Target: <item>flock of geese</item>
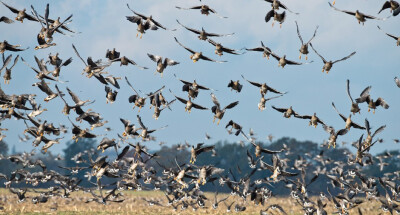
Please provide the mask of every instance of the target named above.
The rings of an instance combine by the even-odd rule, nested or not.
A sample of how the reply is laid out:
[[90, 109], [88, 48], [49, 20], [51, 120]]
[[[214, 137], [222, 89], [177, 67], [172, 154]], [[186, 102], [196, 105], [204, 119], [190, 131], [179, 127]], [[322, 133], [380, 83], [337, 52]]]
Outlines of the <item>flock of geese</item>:
[[[59, 79], [61, 70], [71, 64], [73, 58], [61, 59], [59, 54], [49, 54], [47, 59], [34, 58], [37, 65], [29, 65], [24, 58], [7, 53], [22, 52], [28, 49], [4, 40], [0, 46], [4, 84], [10, 84], [14, 67], [20, 60], [36, 73], [37, 82], [32, 84], [45, 94], [44, 102], [57, 102], [63, 105], [62, 113], [67, 116], [71, 124], [71, 128], [62, 125], [58, 127], [53, 123], [54, 119], [40, 119], [39, 115], [48, 110], [37, 101], [35, 94], [10, 95], [0, 89], [0, 98], [2, 126], [7, 126], [6, 120], [17, 119], [26, 125], [24, 141], [31, 139], [34, 147], [40, 147], [43, 154], [62, 140], [61, 134], [72, 133], [74, 140], [103, 137], [96, 149], [101, 151], [116, 150], [115, 160], [98, 154], [93, 151], [82, 152], [73, 157], [76, 164], [83, 163], [85, 167], [59, 167], [71, 172], [67, 175], [48, 169], [42, 161], [33, 159], [34, 153], [23, 153], [1, 158], [20, 165], [20, 169], [0, 175], [5, 187], [18, 197], [18, 203], [30, 198], [34, 204], [47, 203], [54, 195], [69, 199], [70, 193], [81, 190], [92, 193], [92, 198], [86, 201], [104, 204], [124, 202], [123, 190], [134, 190], [163, 189], [166, 201], [143, 199], [151, 206], [170, 206], [175, 210], [217, 208], [219, 203], [224, 203], [229, 213], [233, 204], [236, 212], [245, 211], [252, 203], [266, 205], [273, 194], [269, 187], [280, 181], [284, 183], [284, 188], [289, 189], [291, 198], [300, 205], [304, 214], [327, 214], [324, 208], [328, 204], [333, 204], [338, 214], [362, 213], [364, 205], [377, 200], [383, 213], [400, 213], [398, 205], [400, 172], [389, 173], [380, 178], [363, 175], [362, 168], [369, 165], [376, 165], [369, 151], [380, 140], [377, 135], [387, 127], [383, 125], [374, 130], [366, 118], [363, 124], [353, 121], [352, 116], [366, 108], [374, 113], [378, 108], [389, 109], [389, 104], [381, 97], [370, 96], [371, 86], [366, 87], [355, 100], [350, 91], [350, 81], [347, 79], [347, 93], [351, 102], [347, 114], [332, 103], [333, 108], [344, 122], [340, 129], [332, 127], [318, 117], [317, 113], [301, 115], [292, 107], [271, 107], [286, 118], [292, 117], [307, 120], [310, 126], [316, 127], [320, 124], [329, 135], [325, 150], [336, 146], [339, 137], [347, 134], [352, 128], [364, 130], [365, 134], [353, 143], [357, 154], [346, 154], [348, 162], [336, 162], [334, 168], [327, 169], [326, 165], [331, 161], [322, 153], [316, 157], [308, 157], [308, 161], [300, 156], [295, 166], [288, 166], [283, 154], [291, 152], [289, 147], [276, 151], [270, 150], [257, 143], [254, 136], [246, 134], [240, 124], [230, 119], [226, 125], [227, 131], [237, 136], [241, 135], [254, 146], [254, 156], [247, 150], [249, 165], [252, 171], [240, 178], [235, 178], [232, 173], [212, 165], [199, 166], [194, 165], [203, 153], [214, 152], [214, 146], [205, 146], [201, 143], [190, 147], [191, 160], [186, 163], [179, 163], [175, 160], [176, 166], [170, 168], [158, 162], [163, 171], [158, 173], [147, 162], [162, 155], [150, 154], [142, 143], [155, 139], [156, 131], [167, 127], [150, 128], [146, 126], [148, 119], [141, 119], [140, 110], [144, 107], [154, 108], [153, 118], [158, 119], [164, 109], [172, 109], [172, 104], [177, 100], [185, 105], [185, 112], [191, 113], [194, 108], [200, 110], [211, 110], [214, 122], [220, 123], [228, 111], [238, 105], [239, 101], [221, 105], [212, 89], [193, 81], [188, 81], [177, 78], [182, 84], [182, 90], [188, 96], [178, 96], [168, 90], [176, 98], [168, 102], [164, 96], [168, 87], [162, 86], [153, 92], [143, 93], [134, 87], [128, 78], [123, 78], [133, 93], [129, 98], [118, 98], [118, 90], [125, 90], [120, 83], [121, 77], [105, 76], [104, 70], [115, 63], [125, 66], [133, 65], [142, 70], [147, 69], [114, 49], [105, 51], [106, 60], [95, 60], [90, 57], [83, 58], [73, 43], [72, 48], [82, 63], [82, 73], [88, 78], [96, 78], [105, 89], [106, 103], [112, 103], [119, 99], [127, 99], [137, 111], [136, 121], [121, 118], [121, 128], [117, 128], [119, 139], [110, 139], [106, 135], [97, 135], [92, 130], [104, 126], [108, 121], [90, 108], [95, 102], [89, 99], [83, 100]], [[80, 34], [68, 26], [72, 21], [72, 14], [65, 18], [50, 19], [50, 7], [47, 3], [43, 14], [32, 6], [29, 10], [20, 8], [1, 2], [3, 6], [9, 9], [10, 13], [0, 18], [0, 25], [8, 24], [30, 22], [38, 23], [37, 45], [34, 49], [46, 49], [58, 45], [52, 41], [55, 34]], [[224, 46], [210, 38], [231, 37], [234, 33], [209, 33], [204, 28], [198, 29], [192, 28], [177, 20], [179, 26], [215, 47], [215, 54], [220, 56], [224, 54], [241, 55], [246, 51], [262, 52], [263, 57], [277, 59], [279, 66], [309, 64], [290, 60], [267, 47], [262, 42], [260, 47], [236, 50]], [[176, 31], [162, 25], [155, 17], [138, 13], [127, 5], [127, 9], [132, 12], [126, 20], [137, 26], [137, 36], [141, 38], [146, 32], [159, 30]], [[323, 61], [322, 72], [330, 72], [334, 64], [350, 59], [356, 52], [334, 61], [325, 59], [311, 43], [317, 35], [318, 25], [309, 41], [303, 40], [296, 22], [298, 36], [301, 42], [299, 60], [304, 54], [307, 61], [311, 48]], [[242, 75], [244, 81], [259, 89], [261, 98], [257, 108], [262, 111], [266, 108], [266, 102], [283, 96], [287, 93], [276, 89], [266, 83], [248, 80]], [[277, 22], [282, 25], [288, 12], [297, 15], [279, 0], [264, 0], [272, 6], [265, 18], [265, 22]], [[215, 182], [230, 188], [232, 196], [218, 200], [217, 191], [213, 200], [207, 199], [201, 189], [203, 185]], [[148, 53], [149, 58], [156, 63], [156, 72], [162, 76], [167, 67], [179, 65], [179, 61]], [[194, 62], [201, 60], [217, 63], [226, 63], [212, 58], [183, 44], [175, 37], [176, 43], [190, 53], [190, 59]], [[327, 177], [331, 183], [327, 185], [327, 192], [316, 194], [306, 190], [308, 186], [321, 177]], [[333, 9], [354, 16], [363, 26], [367, 19], [385, 20], [357, 11], [338, 10], [334, 2], [328, 4]], [[223, 19], [227, 19], [206, 4], [188, 8], [176, 7], [181, 10], [198, 10], [205, 15], [215, 15]], [[202, 91], [213, 91], [210, 98], [215, 105], [210, 108], [194, 102]], [[48, 187], [48, 191], [31, 191], [35, 189], [12, 187], [23, 182], [29, 183], [33, 186], [54, 182], [55, 186]], [[400, 13], [399, 3], [393, 0], [385, 2], [378, 14], [389, 8], [393, 17]], [[289, 209], [279, 205], [270, 205], [259, 213], [265, 215], [275, 213], [286, 214]], [[239, 94], [244, 86], [238, 81], [231, 80], [227, 86]], [[97, 181], [92, 188], [85, 188], [78, 185], [84, 180], [90, 180], [94, 176]], [[117, 182], [109, 185], [102, 184], [102, 177], [115, 178]], [[256, 171], [265, 172], [266, 178], [252, 178]], [[306, 169], [312, 162], [320, 171], [310, 172]], [[85, 170], [87, 179], [81, 179], [73, 176]], [[381, 169], [385, 166], [384, 160], [391, 156], [379, 157]], [[39, 166], [43, 171], [32, 172], [27, 169]], [[399, 46], [400, 38], [387, 33]], [[263, 159], [263, 154], [273, 155], [271, 161]], [[27, 197], [29, 192], [39, 192], [35, 197]], [[126, 156], [132, 148], [135, 152], [133, 157]], [[330, 190], [336, 187], [339, 194], [333, 195]], [[400, 88], [400, 80], [395, 76], [395, 84]], [[266, 98], [268, 92], [276, 96]], [[309, 198], [310, 194], [319, 196], [313, 199]], [[74, 121], [71, 111], [77, 115]], [[68, 92], [71, 102], [63, 91]], [[120, 153], [117, 149], [125, 145]], [[0, 132], [8, 130], [1, 127]], [[1, 140], [6, 136], [1, 133]], [[87, 155], [90, 159], [82, 159]]]

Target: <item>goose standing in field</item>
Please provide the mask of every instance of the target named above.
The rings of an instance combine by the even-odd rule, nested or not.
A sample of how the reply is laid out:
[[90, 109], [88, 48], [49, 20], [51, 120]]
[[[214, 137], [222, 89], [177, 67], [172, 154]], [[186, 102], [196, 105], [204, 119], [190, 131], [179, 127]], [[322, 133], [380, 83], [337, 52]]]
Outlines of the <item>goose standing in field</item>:
[[191, 49], [186, 47], [179, 42], [176, 37], [174, 37], [176, 42], [182, 47], [186, 49], [188, 51], [192, 53], [192, 56], [191, 54], [190, 59], [192, 59], [194, 63], [201, 59], [204, 60], [220, 63], [223, 63], [227, 61], [217, 61], [207, 57], [202, 54], [202, 52], [196, 52]]
[[263, 58], [265, 57], [269, 60], [270, 55], [271, 51], [271, 49], [265, 46], [261, 40], [261, 47], [251, 48], [253, 49], [248, 49], [246, 48], [247, 51], [252, 51], [263, 52]]
[[215, 10], [211, 8], [207, 5], [202, 5], [198, 6], [194, 6], [189, 8], [184, 8], [176, 6], [177, 9], [188, 10], [200, 10], [201, 14], [208, 16], [210, 13], [210, 12], [216, 15], [220, 18], [227, 18], [229, 17], [220, 16]]
[[217, 125], [219, 125], [220, 121], [223, 117], [226, 111], [227, 110], [232, 108], [236, 106], [239, 102], [240, 101], [233, 102], [222, 109], [221, 108], [220, 104], [218, 100], [214, 94], [212, 93], [211, 92], [211, 97], [214, 104], [215, 104], [211, 109], [214, 114], [213, 124], [215, 121], [215, 119], [218, 119]]
[[358, 23], [364, 25], [364, 24], [367, 20], [368, 19], [384, 20], [386, 19], [378, 18], [373, 16], [367, 15], [363, 13], [358, 10], [355, 12], [344, 10], [337, 9], [337, 8], [333, 6], [329, 1], [328, 3], [333, 9], [350, 15], [355, 16], [355, 17], [358, 21]]
[[200, 35], [197, 37], [201, 40], [207, 40], [209, 36], [210, 37], [221, 37], [230, 36], [234, 35], [234, 33], [228, 34], [223, 34], [209, 33], [204, 30], [204, 28], [200, 29], [202, 30], [198, 30], [191, 28], [187, 27], [182, 24], [177, 20], [175, 21], [179, 22], [177, 23], [189, 31], [190, 31], [194, 33]]
[[161, 77], [163, 77], [163, 73], [167, 66], [173, 66], [179, 64], [179, 62], [172, 60], [168, 58], [165, 58], [163, 61], [163, 57], [150, 54], [147, 54], [151, 60], [157, 63], [156, 73], [157, 72], [161, 74]]
[[5, 70], [5, 72], [3, 76], [4, 82], [5, 84], [9, 84], [9, 83], [12, 78], [11, 79], [11, 74], [12, 70], [18, 61], [19, 59], [19, 54], [14, 60], [14, 61], [13, 65], [9, 68], [7, 68], [8, 64], [11, 62], [12, 56], [13, 55], [9, 55], [5, 60], [4, 57], [4, 52], [2, 55], [3, 65], [1, 69], [0, 70], [0, 75], [2, 72], [4, 68]]
[[[161, 28], [165, 30], [170, 30], [165, 27], [158, 22], [153, 19], [151, 15], [147, 17], [147, 16], [140, 14], [132, 10], [129, 6], [129, 4], [127, 4], [128, 9], [132, 11], [136, 16], [126, 16], [127, 20], [131, 22], [135, 23], [139, 26], [137, 28], [138, 34], [135, 36], [137, 37], [140, 32], [141, 36], [140, 37], [141, 39], [146, 30], [150, 29], [151, 30], [156, 30], [159, 28]], [[177, 29], [173, 29], [170, 31], [174, 31]]]
[[[400, 36], [398, 37], [388, 33], [384, 32], [386, 35], [394, 39], [395, 41], [396, 39], [396, 45], [399, 46], [400, 46]], [[380, 30], [384, 31], [379, 27], [381, 26], [377, 26], [379, 30]]]
[[301, 35], [299, 29], [297, 22], [298, 21], [295, 21], [297, 29], [297, 33], [300, 40], [302, 44], [300, 49], [299, 52], [300, 52], [299, 59], [301, 59], [301, 55], [303, 54], [306, 55], [305, 60], [309, 59], [308, 58], [307, 55], [309, 54], [308, 47], [308, 46], [314, 38], [315, 37], [319, 26], [317, 26], [312, 37], [311, 38], [307, 43], [304, 43]]
[[317, 55], [321, 58], [324, 64], [323, 68], [322, 69], [323, 74], [326, 70], [327, 74], [328, 74], [334, 64], [348, 59], [355, 54], [357, 53], [355, 52], [354, 52], [347, 56], [341, 59], [334, 61], [329, 61], [325, 60], [325, 58], [320, 55], [314, 48], [312, 44], [310, 43], [311, 48], [312, 48]]
[[352, 104], [351, 105], [350, 112], [354, 113], [353, 114], [353, 115], [358, 112], [360, 115], [360, 110], [359, 106], [357, 102], [354, 102], [354, 101], [351, 95], [350, 90], [350, 82], [348, 78], [347, 80], [347, 89], [346, 87], [347, 93], [348, 95]]
[[368, 87], [364, 89], [360, 95], [360, 97], [356, 99], [357, 104], [358, 103], [362, 103], [366, 102], [368, 105], [368, 111], [369, 113], [372, 108], [375, 115], [375, 111], [378, 106], [382, 106], [384, 109], [388, 109], [389, 107], [389, 106], [384, 99], [380, 97], [375, 101], [371, 98], [369, 93], [372, 87], [370, 86], [368, 86]]
[[38, 19], [37, 19], [30, 15], [26, 13], [26, 9], [24, 8], [23, 10], [19, 10], [15, 8], [8, 5], [1, 1], [1, 3], [5, 6], [12, 12], [18, 15], [15, 18], [15, 20], [20, 21], [22, 24], [25, 18], [31, 21], [39, 22]]

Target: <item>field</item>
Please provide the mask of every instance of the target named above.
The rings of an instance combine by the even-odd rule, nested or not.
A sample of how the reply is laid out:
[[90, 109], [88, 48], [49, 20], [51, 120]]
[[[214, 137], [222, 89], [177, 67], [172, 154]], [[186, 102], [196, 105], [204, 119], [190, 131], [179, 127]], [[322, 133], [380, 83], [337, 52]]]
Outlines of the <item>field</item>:
[[[104, 205], [93, 202], [89, 203], [84, 203], [87, 199], [91, 198], [91, 195], [83, 192], [73, 192], [70, 199], [64, 199], [60, 197], [53, 197], [46, 203], [38, 204], [34, 205], [29, 197], [33, 197], [35, 193], [30, 192], [27, 194], [28, 198], [25, 202], [17, 203], [17, 196], [4, 189], [0, 189], [0, 205], [1, 207], [0, 214], [90, 214], [227, 214], [225, 205], [220, 203], [219, 208], [215, 210], [211, 207], [211, 203], [214, 197], [213, 193], [205, 193], [210, 202], [206, 202], [206, 208], [200, 209], [193, 211], [191, 207], [182, 211], [179, 205], [177, 212], [173, 210], [172, 206], [165, 207], [157, 206], [151, 206], [142, 199], [145, 198], [148, 200], [160, 200], [161, 204], [166, 205], [167, 201], [163, 193], [156, 191], [124, 191], [125, 201], [122, 203], [110, 203]], [[231, 196], [227, 201], [227, 203], [235, 202], [232, 207], [231, 213], [234, 213], [234, 207], [236, 203], [242, 204], [247, 207], [246, 211], [240, 213], [243, 214], [259, 214], [261, 210], [265, 209], [271, 204], [280, 204], [288, 214], [299, 215], [304, 214], [298, 204], [291, 198], [275, 197], [271, 199], [263, 206], [256, 206], [251, 202], [244, 203], [240, 198]], [[370, 203], [361, 204], [363, 214], [369, 215], [381, 213], [379, 202]], [[331, 201], [325, 209], [330, 214], [334, 213]], [[351, 209], [349, 214], [358, 214], [357, 209]], [[272, 211], [270, 209], [268, 214], [281, 214], [277, 211]], [[218, 199], [222, 198], [228, 194], [219, 194]]]

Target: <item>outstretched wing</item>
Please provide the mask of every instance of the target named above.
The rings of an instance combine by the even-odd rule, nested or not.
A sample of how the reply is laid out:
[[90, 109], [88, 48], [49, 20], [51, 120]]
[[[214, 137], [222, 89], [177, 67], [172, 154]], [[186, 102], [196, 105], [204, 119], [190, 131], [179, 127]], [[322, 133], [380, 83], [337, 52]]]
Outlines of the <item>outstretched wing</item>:
[[300, 33], [299, 28], [296, 20], [295, 22], [297, 30], [297, 33], [300, 40], [303, 46], [304, 43]]
[[191, 49], [187, 47], [186, 47], [178, 41], [176, 37], [174, 37], [176, 42], [181, 46], [187, 50], [188, 51], [192, 53], [193, 54], [196, 52]]
[[356, 13], [351, 11], [341, 10], [335, 7], [329, 2], [328, 3], [330, 6], [331, 7], [335, 10], [345, 13], [347, 13], [347, 14], [355, 16]]
[[333, 64], [338, 62], [346, 60], [355, 54], [356, 54], [355, 50], [354, 52], [347, 56], [341, 59], [334, 61]]
[[73, 43], [72, 46], [76, 54], [81, 60], [85, 65], [86, 67], [87, 65], [87, 64], [80, 55], [74, 45]]

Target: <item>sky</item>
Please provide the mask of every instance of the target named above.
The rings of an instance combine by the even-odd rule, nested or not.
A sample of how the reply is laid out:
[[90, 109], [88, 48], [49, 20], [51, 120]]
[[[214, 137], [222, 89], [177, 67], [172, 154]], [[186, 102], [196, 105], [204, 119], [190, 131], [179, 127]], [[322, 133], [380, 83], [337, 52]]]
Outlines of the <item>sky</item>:
[[[219, 126], [212, 123], [213, 115], [211, 111], [194, 110], [189, 114], [184, 111], [184, 104], [177, 101], [156, 120], [152, 119], [153, 109], [149, 110], [149, 102], [139, 113], [145, 125], [152, 129], [169, 125], [166, 129], [154, 132], [158, 142], [147, 142], [146, 147], [157, 150], [160, 140], [170, 145], [186, 141], [192, 144], [203, 142], [210, 144], [220, 141], [236, 142], [244, 139], [240, 136], [229, 135], [225, 128], [226, 123], [231, 119], [243, 126], [246, 134], [251, 127], [262, 142], [271, 133], [275, 138], [288, 137], [321, 143], [329, 137], [319, 124], [318, 128], [308, 127], [308, 120], [282, 118], [282, 114], [272, 109], [271, 105], [278, 107], [292, 107], [301, 115], [311, 115], [315, 112], [327, 124], [337, 129], [343, 128], [345, 124], [331, 106], [332, 101], [342, 114], [348, 116], [351, 104], [346, 92], [346, 79], [350, 80], [351, 94], [355, 100], [366, 86], [372, 86], [371, 98], [383, 97], [391, 107], [387, 110], [379, 107], [375, 114], [367, 113], [367, 104], [360, 104], [361, 112], [351, 119], [362, 126], [366, 117], [374, 130], [382, 125], [388, 125], [378, 137], [384, 139], [384, 143], [374, 146], [371, 152], [376, 153], [386, 150], [398, 149], [399, 145], [393, 144], [393, 139], [399, 138], [399, 99], [400, 89], [395, 85], [394, 77], [400, 75], [399, 48], [394, 40], [378, 30], [377, 24], [386, 32], [399, 36], [399, 17], [390, 17], [385, 20], [369, 20], [361, 26], [354, 17], [329, 8], [328, 1], [306, 0], [302, 1], [290, 0], [282, 1], [286, 6], [300, 15], [288, 12], [281, 29], [277, 23], [274, 27], [264, 21], [265, 15], [271, 8], [270, 3], [260, 0], [216, 0], [200, 1], [192, 0], [100, 1], [50, 1], [50, 19], [60, 16], [62, 20], [73, 14], [70, 28], [82, 33], [66, 35], [54, 35], [56, 46], [41, 50], [33, 50], [37, 44], [36, 37], [41, 27], [39, 23], [26, 20], [22, 23], [6, 24], [0, 22], [1, 39], [30, 49], [19, 53], [31, 65], [35, 66], [34, 56], [46, 59], [49, 53], [59, 53], [63, 60], [73, 57], [73, 63], [62, 69], [60, 79], [66, 83], [56, 83], [65, 94], [67, 86], [83, 100], [95, 100], [95, 104], [85, 107], [101, 114], [113, 130], [108, 133], [103, 128], [96, 128], [93, 133], [113, 138], [124, 131], [119, 118], [127, 119], [136, 124], [137, 108], [128, 103], [128, 97], [134, 93], [123, 80], [126, 75], [135, 89], [145, 93], [153, 92], [165, 84], [164, 96], [170, 101], [175, 97], [169, 91], [186, 99], [186, 93], [181, 91], [182, 83], [175, 78], [174, 74], [181, 79], [189, 81], [195, 80], [200, 84], [213, 89], [222, 106], [238, 100], [240, 105], [227, 111]], [[119, 81], [121, 88], [114, 104], [106, 104], [104, 86], [95, 79], [81, 74], [84, 65], [72, 50], [73, 43], [83, 58], [105, 59], [106, 50], [114, 48], [148, 70], [139, 70], [136, 66], [120, 67], [118, 62], [104, 70], [116, 77], [123, 77]], [[57, 98], [47, 103], [43, 101], [45, 94], [31, 84], [39, 81], [32, 70], [20, 61], [13, 70], [10, 85], [1, 84], [1, 88], [8, 94], [35, 93], [36, 99], [47, 111], [38, 117], [58, 125], [62, 123], [71, 128], [70, 122], [61, 112], [63, 105], [61, 99]], [[240, 56], [225, 54], [221, 57], [214, 54], [214, 47], [206, 41], [200, 41], [196, 35], [179, 25], [176, 20], [189, 27], [219, 34], [236, 33], [232, 36], [212, 39], [230, 48], [237, 49], [259, 47], [261, 41], [279, 55], [285, 55], [290, 60], [313, 63], [297, 66], [288, 65], [283, 69], [278, 67], [277, 60], [263, 58], [261, 53], [247, 52]], [[323, 62], [311, 49], [307, 61], [303, 58], [299, 60], [300, 41], [297, 35], [295, 21], [297, 21], [304, 41], [308, 41], [317, 26], [320, 26], [312, 44], [326, 60], [337, 60], [356, 50], [356, 55], [347, 60], [334, 65], [329, 75], [321, 73]], [[126, 20], [126, 16], [134, 15], [127, 7], [127, 2], [134, 11], [151, 16], [163, 25], [177, 31], [147, 31], [142, 39], [136, 38], [137, 25]], [[382, 18], [390, 16], [388, 9], [378, 15], [382, 2], [363, 0], [344, 1], [338, 0], [335, 6], [340, 9], [353, 11], [358, 10], [367, 14]], [[2, 122], [2, 127], [9, 128], [4, 139], [11, 147], [16, 146], [17, 151], [27, 151], [32, 149], [31, 141], [19, 142], [18, 137], [26, 127], [22, 120], [7, 120]], [[267, 102], [265, 111], [259, 111], [257, 105], [260, 99], [259, 89], [242, 80], [241, 74], [250, 80], [267, 84], [276, 90], [289, 92], [282, 97]], [[165, 69], [163, 78], [158, 74], [154, 75], [156, 64], [148, 58], [147, 53], [168, 57], [181, 63]], [[189, 53], [174, 41], [174, 36], [186, 46], [213, 59], [229, 61], [221, 64], [205, 61], [191, 62]], [[18, 9], [34, 7], [42, 15], [47, 2], [3, 0], [8, 4]], [[222, 19], [212, 14], [205, 16], [197, 10], [178, 10], [175, 6], [186, 8], [206, 4], [228, 19]], [[201, 91], [194, 102], [209, 108], [213, 106], [209, 91]], [[339, 137], [338, 141], [355, 142], [365, 131], [353, 129], [347, 135]], [[72, 136], [70, 131], [59, 144], [49, 150], [54, 154], [60, 153]], [[230, 90], [227, 86], [230, 80], [238, 80], [244, 85], [241, 94]], [[4, 5], [0, 5], [0, 16], [15, 17]], [[211, 136], [212, 140], [205, 140], [205, 132]], [[85, 128], [90, 126], [84, 121], [80, 126]], [[66, 99], [72, 105], [72, 101], [67, 94]], [[71, 112], [71, 119], [76, 118], [76, 114]], [[54, 82], [49, 86], [54, 90]], [[275, 95], [268, 93], [266, 97]]]

